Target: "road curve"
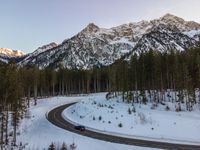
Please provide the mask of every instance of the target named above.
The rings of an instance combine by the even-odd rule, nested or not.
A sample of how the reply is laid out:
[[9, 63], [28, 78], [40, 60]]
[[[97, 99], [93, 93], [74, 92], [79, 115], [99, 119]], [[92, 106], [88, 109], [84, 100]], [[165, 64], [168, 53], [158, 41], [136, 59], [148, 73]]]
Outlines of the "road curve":
[[75, 103], [70, 103], [72, 104], [66, 104], [53, 109], [47, 115], [47, 120], [51, 122], [53, 124], [61, 128], [78, 134], [96, 139], [115, 143], [132, 145], [139, 146], [157, 148], [167, 149], [180, 150], [200, 150], [200, 145], [193, 145], [179, 144], [169, 143], [154, 141], [149, 141], [140, 139], [136, 139], [120, 137], [110, 135], [96, 132], [88, 130], [81, 132], [77, 130], [74, 129], [74, 125], [67, 121], [62, 117], [62, 114], [63, 110], [70, 106], [74, 104]]

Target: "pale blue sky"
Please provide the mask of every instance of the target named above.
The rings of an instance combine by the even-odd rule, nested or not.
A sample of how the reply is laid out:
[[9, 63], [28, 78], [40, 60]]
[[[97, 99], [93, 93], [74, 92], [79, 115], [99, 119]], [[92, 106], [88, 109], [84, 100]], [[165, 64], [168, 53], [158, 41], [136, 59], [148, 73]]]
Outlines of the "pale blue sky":
[[0, 3], [0, 47], [4, 47], [23, 50], [25, 53], [31, 52], [38, 47], [53, 41], [59, 43], [75, 34], [85, 27], [88, 23], [93, 22], [101, 27], [110, 27], [130, 22], [135, 22], [143, 20], [147, 20], [157, 18], [167, 13], [171, 13], [187, 20], [192, 20], [200, 22], [200, 0], [2, 0]]

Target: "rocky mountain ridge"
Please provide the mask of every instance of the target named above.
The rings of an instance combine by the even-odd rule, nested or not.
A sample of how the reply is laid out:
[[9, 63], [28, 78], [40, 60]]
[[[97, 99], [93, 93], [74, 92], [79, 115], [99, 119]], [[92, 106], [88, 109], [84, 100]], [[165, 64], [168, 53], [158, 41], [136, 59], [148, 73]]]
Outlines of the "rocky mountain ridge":
[[65, 40], [59, 45], [50, 43], [50, 46], [46, 46], [45, 50], [37, 50], [30, 54], [18, 63], [22, 66], [29, 65], [36, 65], [42, 69], [48, 67], [58, 68], [58, 67], [62, 66], [69, 69], [75, 68], [78, 69], [89, 69], [95, 66], [105, 66], [109, 65], [113, 63], [117, 60], [125, 56], [127, 60], [135, 53], [139, 54], [143, 51], [154, 50], [165, 52], [172, 49], [182, 51], [186, 49], [191, 47], [195, 47], [200, 40], [200, 24], [192, 21], [186, 21], [183, 19], [176, 16], [169, 14], [163, 15], [163, 17], [149, 21], [144, 21], [133, 23], [124, 24], [119, 26], [108, 29], [98, 27], [98, 26], [93, 23], [91, 23], [81, 31], [77, 34], [71, 38]]

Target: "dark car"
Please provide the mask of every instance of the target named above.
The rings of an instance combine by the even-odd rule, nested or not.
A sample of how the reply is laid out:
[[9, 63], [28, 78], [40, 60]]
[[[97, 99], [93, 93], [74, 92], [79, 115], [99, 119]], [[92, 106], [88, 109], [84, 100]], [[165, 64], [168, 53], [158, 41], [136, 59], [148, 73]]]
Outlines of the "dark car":
[[77, 130], [81, 131], [85, 131], [85, 127], [80, 125], [73, 127]]

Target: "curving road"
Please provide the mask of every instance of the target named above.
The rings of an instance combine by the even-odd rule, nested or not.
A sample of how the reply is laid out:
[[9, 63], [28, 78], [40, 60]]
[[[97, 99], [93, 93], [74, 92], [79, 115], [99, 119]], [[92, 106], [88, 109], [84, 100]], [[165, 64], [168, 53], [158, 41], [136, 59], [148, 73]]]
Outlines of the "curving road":
[[57, 107], [50, 111], [47, 115], [47, 119], [53, 124], [63, 129], [85, 136], [101, 140], [109, 142], [111, 142], [123, 144], [133, 145], [146, 147], [159, 148], [165, 149], [182, 150], [200, 150], [200, 145], [193, 145], [179, 144], [169, 143], [154, 141], [150, 141], [139, 139], [133, 139], [121, 137], [114, 136], [106, 134], [94, 132], [94, 131], [87, 130], [83, 132], [81, 132], [77, 130], [74, 129], [74, 125], [66, 121], [62, 116], [62, 114], [63, 110], [70, 106], [74, 104], [75, 103], [70, 103], [72, 104], [68, 104]]

